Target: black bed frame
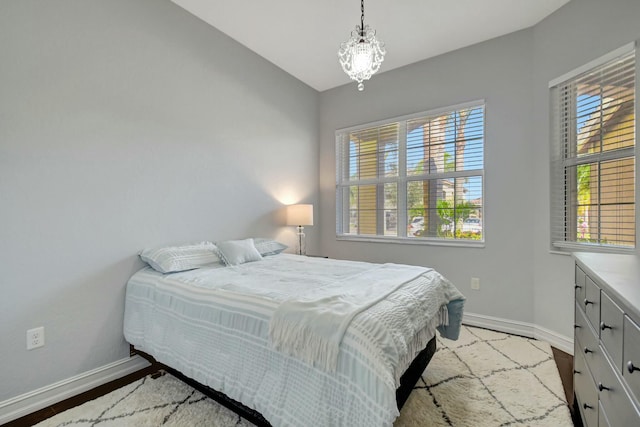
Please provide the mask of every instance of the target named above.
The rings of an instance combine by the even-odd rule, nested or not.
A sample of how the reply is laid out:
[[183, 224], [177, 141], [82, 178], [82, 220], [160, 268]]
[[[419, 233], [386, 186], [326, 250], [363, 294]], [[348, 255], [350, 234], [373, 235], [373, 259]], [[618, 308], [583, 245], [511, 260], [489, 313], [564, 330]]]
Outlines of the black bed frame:
[[[272, 427], [270, 423], [258, 412], [230, 398], [224, 394], [200, 383], [186, 376], [175, 369], [156, 361], [154, 357], [146, 353], [136, 349], [131, 344], [130, 349], [130, 356], [138, 354], [150, 362], [157, 371], [165, 371], [178, 378], [182, 381], [259, 427]], [[400, 385], [396, 391], [396, 399], [399, 411], [401, 409], [408, 398], [413, 388], [424, 371], [434, 354], [436, 349], [436, 338], [434, 337], [429, 341], [427, 345], [416, 357], [400, 379]]]

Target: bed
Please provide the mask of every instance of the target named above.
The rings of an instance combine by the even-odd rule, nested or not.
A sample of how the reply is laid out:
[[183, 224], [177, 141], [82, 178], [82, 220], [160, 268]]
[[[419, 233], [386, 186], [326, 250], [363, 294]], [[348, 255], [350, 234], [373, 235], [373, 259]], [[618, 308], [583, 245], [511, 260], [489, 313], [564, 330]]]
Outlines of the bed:
[[[170, 368], [182, 376], [210, 389], [257, 415], [258, 424], [281, 426], [308, 425], [310, 421], [319, 426], [390, 426], [434, 351], [436, 331], [452, 340], [457, 338], [465, 299], [449, 281], [433, 269], [390, 264], [377, 264], [309, 257], [262, 251], [253, 262], [231, 262], [218, 252], [222, 261], [207, 263], [186, 271], [162, 272], [149, 266], [135, 273], [127, 283], [124, 325], [124, 337], [137, 351]], [[327, 320], [328, 313], [339, 320]]]

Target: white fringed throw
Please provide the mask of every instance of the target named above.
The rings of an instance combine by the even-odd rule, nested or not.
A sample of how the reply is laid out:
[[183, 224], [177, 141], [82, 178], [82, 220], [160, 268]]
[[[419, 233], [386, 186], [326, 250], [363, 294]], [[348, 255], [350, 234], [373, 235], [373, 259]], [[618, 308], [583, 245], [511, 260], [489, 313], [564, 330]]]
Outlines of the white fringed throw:
[[271, 342], [275, 349], [295, 357], [330, 372], [336, 371], [340, 343], [349, 325], [355, 316], [383, 299], [398, 288], [430, 270], [429, 268], [393, 264], [384, 264], [316, 289], [300, 298], [287, 300], [280, 304], [270, 321], [269, 334]]

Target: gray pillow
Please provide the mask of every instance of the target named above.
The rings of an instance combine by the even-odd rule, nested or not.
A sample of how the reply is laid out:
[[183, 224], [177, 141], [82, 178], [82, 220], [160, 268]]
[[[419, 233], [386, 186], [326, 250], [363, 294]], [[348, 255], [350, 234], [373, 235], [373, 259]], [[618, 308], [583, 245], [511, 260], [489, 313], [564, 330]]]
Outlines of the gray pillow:
[[212, 242], [202, 241], [204, 242], [190, 243], [179, 245], [144, 249], [139, 255], [142, 260], [161, 273], [167, 273], [183, 271], [194, 269], [208, 264], [219, 263], [220, 259], [217, 253], [217, 248]]
[[253, 239], [246, 239], [244, 240], [234, 240], [215, 243], [218, 249], [218, 253], [223, 262], [227, 265], [237, 265], [249, 262], [262, 260], [262, 256], [255, 246]]
[[280, 253], [289, 247], [288, 246], [269, 238], [254, 238], [254, 244], [259, 253], [263, 256], [275, 255]]

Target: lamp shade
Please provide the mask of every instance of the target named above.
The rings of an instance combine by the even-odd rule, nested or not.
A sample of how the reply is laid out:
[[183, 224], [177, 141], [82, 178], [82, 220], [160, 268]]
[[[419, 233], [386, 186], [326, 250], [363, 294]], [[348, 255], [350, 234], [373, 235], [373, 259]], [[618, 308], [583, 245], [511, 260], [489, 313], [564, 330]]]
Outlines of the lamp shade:
[[289, 205], [287, 208], [287, 225], [304, 226], [313, 226], [313, 204], [296, 204], [294, 205]]

